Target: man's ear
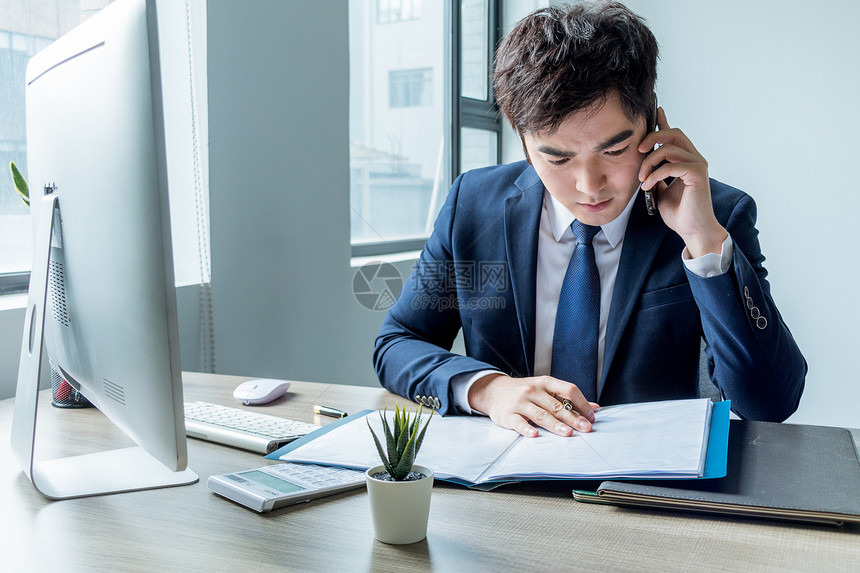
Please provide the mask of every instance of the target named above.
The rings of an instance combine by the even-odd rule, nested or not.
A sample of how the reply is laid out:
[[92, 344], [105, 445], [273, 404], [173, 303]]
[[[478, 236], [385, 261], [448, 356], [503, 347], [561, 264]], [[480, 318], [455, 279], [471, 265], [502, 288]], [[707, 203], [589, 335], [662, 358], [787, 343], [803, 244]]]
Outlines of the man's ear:
[[520, 136], [523, 150], [528, 164], [530, 165], [532, 164], [530, 158], [524, 138], [524, 137], [520, 132]]

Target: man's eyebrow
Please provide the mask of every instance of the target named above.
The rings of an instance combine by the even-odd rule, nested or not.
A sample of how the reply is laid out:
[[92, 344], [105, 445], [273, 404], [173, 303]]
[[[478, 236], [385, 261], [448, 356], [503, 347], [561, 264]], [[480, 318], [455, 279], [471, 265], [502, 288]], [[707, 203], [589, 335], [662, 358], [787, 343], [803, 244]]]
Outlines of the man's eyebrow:
[[598, 146], [595, 150], [599, 152], [603, 151], [623, 142], [628, 139], [634, 135], [634, 131], [628, 129], [617, 134], [613, 136]]
[[575, 155], [573, 152], [561, 150], [547, 145], [541, 145], [536, 149], [542, 153], [558, 157], [571, 157]]

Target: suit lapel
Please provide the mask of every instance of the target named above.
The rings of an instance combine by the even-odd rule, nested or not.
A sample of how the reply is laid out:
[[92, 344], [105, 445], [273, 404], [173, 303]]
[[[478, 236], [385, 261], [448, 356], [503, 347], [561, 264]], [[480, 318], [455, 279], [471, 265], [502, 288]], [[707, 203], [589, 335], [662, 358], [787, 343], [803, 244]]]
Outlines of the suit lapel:
[[521, 192], [506, 199], [504, 217], [506, 255], [510, 271], [510, 279], [520, 331], [524, 358], [528, 369], [527, 376], [533, 375], [535, 337], [536, 289], [536, 276], [540, 217], [543, 201], [543, 186], [533, 167], [528, 167], [515, 183]]
[[627, 226], [607, 324], [601, 387], [604, 388], [611, 365], [620, 342], [621, 336], [630, 318], [656, 255], [667, 231], [666, 227], [661, 218], [647, 215], [644, 203], [644, 198], [641, 193], [637, 198]]

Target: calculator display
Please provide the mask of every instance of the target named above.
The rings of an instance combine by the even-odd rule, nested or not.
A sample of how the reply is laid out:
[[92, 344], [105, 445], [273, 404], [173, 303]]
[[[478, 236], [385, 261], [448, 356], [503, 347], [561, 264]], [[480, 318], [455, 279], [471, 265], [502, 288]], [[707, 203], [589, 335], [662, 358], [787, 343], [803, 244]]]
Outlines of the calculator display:
[[303, 487], [272, 475], [258, 470], [253, 470], [246, 472], [242, 472], [241, 475], [275, 490], [287, 494], [303, 490]]

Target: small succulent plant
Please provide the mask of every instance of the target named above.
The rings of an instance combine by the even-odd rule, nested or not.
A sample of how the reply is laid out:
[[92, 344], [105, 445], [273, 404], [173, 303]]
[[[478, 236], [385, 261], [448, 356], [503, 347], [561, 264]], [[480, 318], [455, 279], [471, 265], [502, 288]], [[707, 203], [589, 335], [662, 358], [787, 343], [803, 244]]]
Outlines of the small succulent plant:
[[374, 440], [377, 450], [385, 468], [395, 481], [403, 481], [412, 470], [413, 464], [424, 437], [429, 421], [433, 414], [433, 410], [426, 423], [421, 427], [421, 409], [420, 405], [414, 415], [408, 414], [405, 407], [401, 410], [399, 406], [395, 406], [395, 415], [393, 421], [393, 428], [389, 426], [384, 411], [380, 412], [387, 449], [383, 450], [382, 443], [370, 426], [369, 419], [367, 422]]

